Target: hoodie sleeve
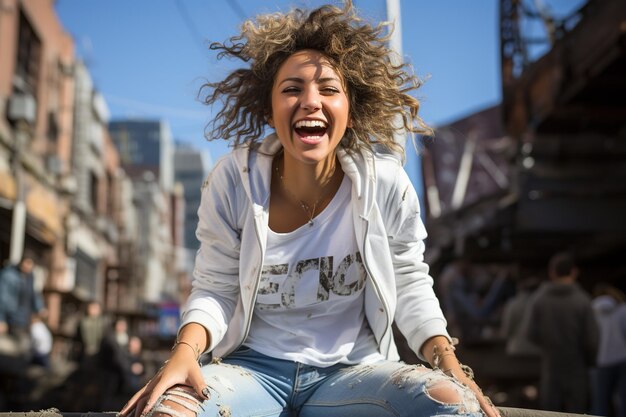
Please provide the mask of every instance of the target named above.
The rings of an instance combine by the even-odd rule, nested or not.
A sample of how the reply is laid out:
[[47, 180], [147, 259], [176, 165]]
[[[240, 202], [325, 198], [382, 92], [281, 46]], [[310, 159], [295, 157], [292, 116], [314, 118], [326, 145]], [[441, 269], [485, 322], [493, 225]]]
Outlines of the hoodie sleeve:
[[240, 234], [237, 225], [237, 201], [236, 196], [238, 183], [235, 179], [235, 170], [230, 169], [232, 159], [224, 158], [217, 163], [202, 186], [201, 202], [198, 211], [199, 222], [196, 233], [201, 245], [196, 255], [195, 266], [193, 273], [191, 293], [182, 312], [181, 327], [191, 322], [200, 323], [209, 333], [212, 339], [206, 351], [211, 351], [223, 338], [233, 314], [239, 294], [239, 266]]
[[394, 185], [390, 190], [384, 210], [389, 213], [386, 227], [396, 279], [397, 297], [397, 306], [395, 314], [395, 321], [398, 327], [406, 338], [409, 345], [421, 360], [425, 360], [420, 350], [424, 342], [434, 336], [442, 335], [451, 340], [446, 329], [447, 324], [433, 288], [433, 279], [429, 274], [429, 267], [424, 259], [426, 231], [420, 215], [419, 201], [416, 192], [404, 170], [398, 164]]

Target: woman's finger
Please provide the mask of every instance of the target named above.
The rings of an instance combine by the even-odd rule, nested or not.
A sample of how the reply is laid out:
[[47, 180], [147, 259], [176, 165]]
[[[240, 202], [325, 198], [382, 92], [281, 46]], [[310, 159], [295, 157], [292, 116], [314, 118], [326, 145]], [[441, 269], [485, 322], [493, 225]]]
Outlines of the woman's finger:
[[170, 388], [178, 383], [167, 378], [161, 378], [155, 385], [147, 397], [147, 401], [143, 408], [144, 414], [150, 411], [155, 405], [158, 399]]
[[193, 368], [190, 372], [189, 378], [189, 382], [192, 387], [201, 398], [210, 399], [210, 391], [205, 381], [201, 371], [200, 366], [198, 366]]
[[[136, 411], [132, 414], [136, 417], [140, 417], [139, 416], [143, 410], [142, 404], [145, 404], [145, 400], [160, 378], [160, 374], [158, 374], [152, 379], [143, 387], [136, 393], [131, 398], [119, 413], [121, 417], [127, 417], [133, 409]], [[144, 399], [142, 402], [142, 398]]]
[[143, 387], [140, 390], [134, 394], [124, 406], [119, 413], [120, 417], [126, 417], [128, 413], [136, 404], [138, 400], [143, 394], [146, 391], [147, 385]]
[[146, 410], [146, 404], [148, 400], [148, 392], [145, 392], [143, 396], [138, 399], [137, 404], [135, 408], [134, 417], [140, 417], [146, 414], [148, 410], [147, 408]]
[[500, 417], [499, 411], [494, 405], [488, 397], [484, 395], [478, 386], [474, 382], [475, 390], [473, 386], [472, 388], [475, 392], [481, 408], [485, 414], [489, 417]]

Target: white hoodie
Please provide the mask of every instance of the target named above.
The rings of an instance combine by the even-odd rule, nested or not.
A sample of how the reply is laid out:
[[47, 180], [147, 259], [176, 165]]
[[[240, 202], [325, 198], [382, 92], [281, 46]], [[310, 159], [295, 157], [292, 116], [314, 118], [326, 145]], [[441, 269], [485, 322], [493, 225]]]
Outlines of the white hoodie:
[[[192, 322], [202, 324], [212, 336], [207, 350], [217, 357], [228, 355], [243, 343], [249, 330], [265, 254], [268, 226], [272, 159], [282, 146], [273, 133], [259, 145], [238, 148], [218, 161], [203, 185], [197, 233], [201, 246], [197, 254], [191, 294], [182, 313], [182, 326]], [[340, 147], [337, 152], [342, 169], [352, 182], [352, 201], [354, 205], [354, 225], [357, 243], [368, 275], [365, 291], [365, 313], [382, 355], [391, 360], [399, 360], [393, 337], [391, 324], [395, 321], [411, 347], [422, 359], [419, 349], [428, 338], [441, 334], [448, 337], [445, 320], [432, 287], [433, 281], [423, 260], [425, 230], [419, 214], [419, 203], [415, 190], [397, 158], [387, 154], [373, 154], [369, 151], [349, 152]]]

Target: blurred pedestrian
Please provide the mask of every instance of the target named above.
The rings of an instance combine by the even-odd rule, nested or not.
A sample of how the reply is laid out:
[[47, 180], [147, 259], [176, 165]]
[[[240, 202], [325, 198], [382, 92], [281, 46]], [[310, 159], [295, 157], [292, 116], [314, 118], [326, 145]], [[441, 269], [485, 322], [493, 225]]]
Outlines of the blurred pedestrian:
[[33, 257], [26, 253], [17, 265], [7, 265], [0, 272], [0, 397], [6, 398], [8, 403], [19, 404], [23, 404], [32, 389], [32, 385], [26, 376], [26, 370], [32, 359], [32, 342], [30, 330], [31, 318], [36, 315], [46, 316], [42, 294], [35, 287], [33, 272], [35, 264]]
[[125, 386], [128, 375], [128, 370], [131, 366], [130, 354], [128, 349], [130, 337], [128, 333], [128, 324], [125, 318], [117, 318], [111, 327], [106, 331], [102, 341], [99, 356], [99, 372], [101, 383], [101, 408], [109, 410], [118, 409], [123, 405], [128, 394], [125, 390]]
[[14, 343], [14, 352], [4, 352], [29, 361], [31, 354], [31, 342], [30, 329], [31, 319], [33, 315], [45, 316], [46, 311], [41, 293], [35, 289], [33, 271], [35, 263], [31, 255], [25, 255], [18, 265], [8, 265], [0, 271], [0, 335], [8, 335]]
[[129, 338], [128, 349], [128, 366], [126, 370], [126, 382], [124, 391], [129, 394], [136, 392], [144, 384], [145, 368], [141, 353], [142, 355], [142, 343], [140, 338], [136, 336], [132, 336]]
[[605, 283], [600, 283], [594, 289], [594, 298], [592, 303], [600, 328], [600, 341], [597, 359], [597, 367], [592, 370], [592, 414], [600, 416], [607, 416], [626, 417], [626, 306], [624, 293], [616, 288]]
[[96, 366], [99, 352], [101, 347], [107, 324], [106, 320], [102, 313], [102, 309], [100, 303], [96, 301], [90, 301], [87, 305], [85, 314], [80, 320], [78, 324], [76, 335], [79, 349], [78, 356], [81, 366], [88, 368], [92, 368]]
[[493, 329], [494, 317], [511, 293], [507, 270], [503, 268], [472, 268], [470, 263], [464, 259], [460, 259], [446, 266], [438, 280], [438, 287], [450, 332], [468, 343], [474, 343], [490, 337], [498, 331]]
[[576, 282], [579, 272], [571, 253], [562, 252], [554, 255], [550, 260], [548, 268], [549, 280], [541, 285], [531, 307], [530, 322], [528, 332], [529, 340], [541, 348], [542, 362], [540, 388], [540, 405], [545, 410], [584, 413], [589, 410], [589, 370], [594, 365], [599, 341], [599, 330], [591, 304], [591, 298]]
[[539, 348], [528, 339], [528, 328], [530, 320], [530, 306], [532, 302], [533, 295], [541, 283], [538, 277], [529, 277], [520, 281], [517, 286], [517, 290], [515, 296], [508, 300], [503, 309], [501, 323], [500, 334], [506, 341], [506, 353], [511, 356], [518, 357], [537, 357], [541, 354]]

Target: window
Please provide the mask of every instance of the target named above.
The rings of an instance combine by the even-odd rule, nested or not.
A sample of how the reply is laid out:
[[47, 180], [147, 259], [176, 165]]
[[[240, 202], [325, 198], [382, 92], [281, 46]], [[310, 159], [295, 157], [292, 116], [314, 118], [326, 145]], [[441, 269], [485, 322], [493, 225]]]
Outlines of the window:
[[16, 81], [15, 86], [18, 91], [24, 93], [30, 93], [36, 98], [39, 78], [41, 54], [41, 42], [27, 18], [22, 10], [20, 10], [16, 71]]
[[90, 172], [90, 202], [94, 213], [99, 214], [98, 205], [99, 197], [98, 199], [99, 191], [99, 180], [97, 176], [94, 172]]
[[116, 196], [117, 196], [114, 177], [109, 171], [106, 176], [107, 180], [107, 194], [106, 192], [107, 200], [107, 216], [112, 219], [116, 220]]
[[57, 150], [57, 146], [59, 133], [59, 128], [57, 120], [57, 115], [53, 112], [48, 112], [48, 120], [46, 136], [47, 136], [49, 149], [47, 150], [51, 154], [56, 154]]

